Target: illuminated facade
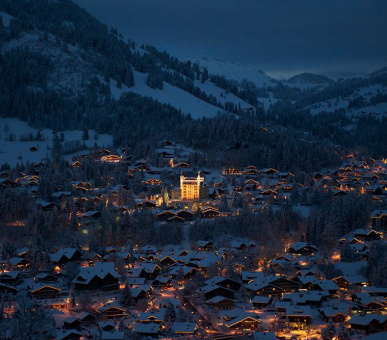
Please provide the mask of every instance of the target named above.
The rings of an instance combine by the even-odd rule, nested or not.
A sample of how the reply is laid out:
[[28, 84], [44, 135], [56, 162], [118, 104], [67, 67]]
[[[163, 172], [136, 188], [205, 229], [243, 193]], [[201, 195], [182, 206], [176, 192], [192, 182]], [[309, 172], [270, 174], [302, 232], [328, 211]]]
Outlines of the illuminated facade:
[[200, 201], [204, 200], [208, 198], [208, 189], [204, 183], [204, 177], [201, 177], [199, 172], [197, 177], [186, 177], [181, 174], [180, 178], [181, 200], [193, 201], [197, 200]]

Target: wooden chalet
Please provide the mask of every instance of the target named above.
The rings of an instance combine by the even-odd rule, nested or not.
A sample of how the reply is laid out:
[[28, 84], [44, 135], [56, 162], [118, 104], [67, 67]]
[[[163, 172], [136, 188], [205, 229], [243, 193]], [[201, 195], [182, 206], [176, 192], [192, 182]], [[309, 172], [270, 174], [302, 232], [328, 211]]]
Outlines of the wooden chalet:
[[244, 330], [246, 331], [257, 330], [261, 322], [258, 316], [254, 315], [249, 315], [243, 314], [227, 322], [225, 325], [228, 329], [233, 330]]
[[208, 251], [212, 250], [214, 245], [213, 242], [209, 241], [208, 241], [201, 240], [197, 241], [197, 243], [199, 250], [204, 251]]
[[384, 231], [386, 231], [387, 233], [387, 210], [376, 210], [371, 213], [372, 228], [375, 230]]
[[68, 330], [72, 329], [79, 330], [80, 332], [81, 328], [81, 322], [75, 318], [73, 317], [68, 317], [63, 320], [63, 329]]
[[253, 308], [255, 309], [259, 309], [266, 308], [273, 302], [273, 298], [272, 298], [268, 296], [262, 296], [256, 295], [252, 300]]
[[195, 333], [197, 329], [197, 327], [196, 323], [184, 322], [174, 322], [172, 327], [174, 332], [177, 336], [193, 336]]
[[364, 276], [360, 275], [354, 275], [350, 276], [340, 276], [332, 280], [339, 286], [341, 290], [346, 290], [351, 287], [362, 286], [366, 286], [368, 285], [368, 281]]
[[289, 247], [288, 252], [293, 255], [306, 256], [314, 255], [315, 253], [318, 249], [316, 246], [309, 243], [303, 242], [298, 242], [294, 243]]
[[61, 297], [62, 289], [59, 288], [51, 285], [42, 285], [44, 286], [39, 286], [32, 289], [30, 289], [30, 293], [33, 298], [38, 299], [57, 299]]
[[230, 309], [234, 308], [235, 304], [234, 300], [221, 296], [216, 296], [208, 300], [208, 304], [212, 307], [218, 309], [230, 310]]
[[93, 314], [86, 312], [81, 312], [75, 316], [77, 320], [79, 320], [80, 321], [82, 326], [90, 327], [96, 324], [96, 318]]
[[353, 316], [348, 322], [351, 328], [351, 332], [363, 334], [365, 335], [368, 334], [387, 330], [387, 316], [378, 314], [367, 314], [364, 316], [359, 316], [361, 315]]
[[290, 329], [304, 329], [309, 325], [312, 323], [312, 317], [310, 308], [303, 306], [290, 306], [286, 308], [286, 323]]
[[353, 233], [355, 237], [356, 238], [360, 240], [365, 242], [370, 241], [378, 240], [382, 237], [382, 233], [374, 230], [364, 229], [358, 229], [353, 232]]
[[200, 210], [200, 211], [202, 218], [207, 219], [212, 219], [221, 215], [218, 209], [213, 207], [205, 207]]
[[209, 300], [217, 296], [225, 297], [230, 299], [234, 299], [234, 297], [235, 291], [232, 290], [227, 288], [215, 285], [213, 286], [206, 286], [202, 288], [202, 290], [205, 300]]
[[81, 293], [82, 292], [88, 292], [92, 294], [96, 294], [104, 292], [113, 291], [119, 291], [119, 281], [120, 275], [115, 271], [114, 267], [114, 263], [110, 262], [96, 263], [94, 267], [81, 267], [80, 272], [75, 278], [72, 282], [72, 286], [75, 292]]
[[96, 309], [96, 311], [102, 318], [107, 319], [118, 319], [124, 317], [126, 317], [128, 314], [125, 308], [121, 307], [121, 306], [117, 300], [113, 301], [115, 302], [108, 303]]
[[344, 322], [346, 318], [347, 310], [342, 309], [342, 308], [325, 307], [319, 309], [321, 317], [327, 322], [331, 319], [336, 323]]

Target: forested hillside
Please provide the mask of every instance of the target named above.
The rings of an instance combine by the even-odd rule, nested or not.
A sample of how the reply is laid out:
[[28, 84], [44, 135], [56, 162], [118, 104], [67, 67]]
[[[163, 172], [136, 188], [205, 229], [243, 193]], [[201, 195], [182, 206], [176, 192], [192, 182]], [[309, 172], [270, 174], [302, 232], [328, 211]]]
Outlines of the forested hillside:
[[[281, 170], [303, 170], [307, 172], [339, 164], [343, 155], [353, 148], [362, 150], [364, 155], [381, 156], [387, 154], [387, 142], [384, 137], [387, 122], [383, 114], [377, 117], [366, 115], [355, 118], [358, 109], [386, 102], [385, 87], [387, 83], [386, 73], [382, 71], [365, 78], [331, 81], [321, 85], [321, 77], [309, 76], [307, 81], [320, 80], [306, 88], [277, 81], [259, 85], [247, 80], [240, 82], [228, 79], [222, 75], [210, 74], [206, 68], [190, 61], [182, 61], [149, 45], [141, 46], [130, 40], [125, 40], [114, 28], [110, 29], [69, 0], [55, 1], [0, 0], [0, 12], [7, 13], [8, 22], [0, 23], [0, 117], [17, 117], [36, 127], [49, 127], [56, 131], [68, 129], [94, 129], [99, 133], [113, 133], [116, 148], [123, 145], [131, 148], [136, 156], [148, 158], [161, 139], [171, 139], [206, 153], [198, 153], [197, 164], [210, 167], [230, 165], [241, 166], [252, 164], [262, 167], [276, 167]], [[192, 108], [192, 112], [183, 112], [173, 97], [162, 103], [140, 91], [130, 92], [131, 87], [136, 88], [134, 73], [146, 75], [147, 88], [162, 91], [166, 84], [183, 91], [200, 103], [213, 109], [211, 118], [205, 118], [199, 106]], [[345, 109], [338, 106], [326, 113], [322, 108], [318, 114], [311, 114], [312, 107], [327, 101], [338, 101], [351, 96]], [[368, 96], [356, 95], [356, 90], [376, 84], [381, 85], [381, 92]], [[128, 93], [115, 97], [111, 91], [126, 88]], [[262, 103], [269, 98], [276, 98], [267, 107]]]

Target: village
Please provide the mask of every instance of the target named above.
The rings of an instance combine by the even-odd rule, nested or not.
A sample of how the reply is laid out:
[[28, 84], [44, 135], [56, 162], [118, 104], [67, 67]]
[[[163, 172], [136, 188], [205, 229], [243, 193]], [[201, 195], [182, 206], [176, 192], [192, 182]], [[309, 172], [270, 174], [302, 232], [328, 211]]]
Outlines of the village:
[[[61, 168], [72, 174], [71, 181], [56, 187], [43, 185], [42, 174], [47, 175], [44, 162], [15, 169], [6, 169], [0, 173], [0, 187], [3, 194], [25, 196], [35, 215], [24, 213], [18, 217], [11, 212], [4, 218], [1, 226], [3, 234], [0, 263], [0, 291], [6, 306], [3, 310], [5, 317], [11, 316], [16, 296], [32, 299], [52, 312], [57, 339], [141, 339], [145, 338], [218, 339], [250, 338], [255, 339], [309, 339], [330, 338], [346, 339], [367, 337], [371, 334], [385, 336], [387, 331], [387, 285], [383, 286], [383, 278], [367, 277], [366, 272], [377, 251], [386, 247], [384, 234], [387, 230], [387, 160], [361, 159], [356, 155], [348, 155], [341, 167], [308, 174], [294, 174], [270, 168], [260, 169], [250, 164], [243, 168], [229, 167], [221, 169], [191, 167], [190, 162], [193, 152], [170, 141], [162, 141], [152, 160], [135, 159], [124, 149], [112, 151], [105, 149], [77, 156], [60, 165], [53, 165], [57, 173]], [[191, 231], [225, 221], [277, 211], [288, 205], [305, 220], [315, 205], [312, 193], [316, 188], [334, 200], [349, 195], [366, 196], [373, 210], [362, 227], [337, 236], [328, 250], [310, 242], [304, 229], [288, 232], [273, 251], [267, 251], [273, 246], [260, 238], [259, 230], [250, 237], [222, 237], [204, 237], [214, 234]], [[108, 228], [107, 214], [114, 217], [116, 223], [125, 223], [141, 212], [165, 239], [164, 244], [152, 244], [144, 237], [129, 237], [115, 225]], [[36, 214], [55, 218], [54, 226], [48, 222], [44, 227], [54, 239], [40, 248], [35, 244], [49, 242], [50, 235], [25, 244], [12, 238], [12, 234], [25, 235], [27, 240], [42, 227], [31, 221]], [[98, 183], [94, 177], [81, 177], [89, 166], [106, 170]], [[68, 244], [61, 240], [61, 233], [78, 235]], [[107, 229], [97, 246], [91, 236]], [[40, 261], [36, 249], [40, 249], [46, 258]], [[146, 222], [138, 221], [140, 230]]]

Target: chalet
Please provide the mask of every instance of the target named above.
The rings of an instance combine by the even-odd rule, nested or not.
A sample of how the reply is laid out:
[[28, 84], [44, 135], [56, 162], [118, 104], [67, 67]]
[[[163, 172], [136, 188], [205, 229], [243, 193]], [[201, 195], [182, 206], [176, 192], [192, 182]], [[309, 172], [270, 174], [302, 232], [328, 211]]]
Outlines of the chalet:
[[101, 332], [110, 332], [114, 330], [115, 330], [115, 325], [114, 321], [108, 320], [110, 321], [101, 321], [97, 323], [98, 327], [98, 328], [100, 331]]
[[77, 262], [81, 259], [82, 255], [81, 251], [79, 249], [75, 248], [62, 248], [64, 249], [59, 249], [57, 253], [50, 254], [50, 259], [55, 265], [60, 266], [60, 267], [69, 262]]
[[386, 231], [387, 233], [387, 210], [374, 210], [371, 214], [372, 228], [375, 230]]
[[273, 299], [271, 297], [267, 296], [262, 296], [256, 295], [252, 300], [253, 307], [254, 309], [258, 309], [267, 308], [273, 301]]
[[330, 307], [324, 307], [319, 309], [321, 315], [323, 319], [327, 322], [331, 319], [335, 322], [337, 323], [344, 322], [346, 318], [347, 310], [343, 308], [339, 308], [335, 307], [334, 308]]
[[189, 210], [178, 210], [177, 212], [176, 210], [176, 215], [181, 218], [182, 218], [187, 221], [191, 221], [194, 217], [194, 212]]
[[132, 288], [131, 291], [131, 295], [133, 299], [136, 303], [140, 300], [146, 299], [150, 298], [149, 297], [148, 289], [146, 289], [150, 287], [145, 285], [144, 287], [146, 287], [145, 289], [141, 287]]
[[39, 208], [44, 211], [49, 211], [53, 210], [56, 206], [54, 203], [45, 201], [42, 199], [37, 199], [36, 202]]
[[195, 323], [185, 322], [174, 322], [172, 326], [174, 332], [177, 336], [182, 335], [180, 336], [194, 335], [197, 328], [197, 326]]
[[253, 330], [257, 330], [261, 322], [258, 316], [254, 315], [247, 315], [244, 313], [239, 316], [231, 320], [225, 324], [230, 330], [244, 330], [248, 331]]
[[72, 329], [81, 330], [81, 322], [75, 318], [73, 317], [68, 317], [63, 320], [63, 329], [68, 330]]
[[177, 262], [174, 258], [169, 255], [168, 255], [164, 257], [159, 261], [159, 265], [163, 268], [164, 268], [168, 267], [177, 263]]
[[305, 242], [297, 242], [295, 243], [294, 243], [289, 247], [288, 252], [293, 255], [305, 255], [303, 256], [311, 255], [315, 254], [315, 253], [318, 249], [316, 246]]
[[294, 306], [290, 306], [286, 308], [286, 323], [290, 329], [303, 329], [305, 328], [312, 323], [312, 314], [310, 308], [305, 306], [300, 307]]
[[200, 210], [201, 216], [206, 219], [212, 219], [220, 216], [220, 213], [218, 209], [213, 207], [205, 207]]
[[216, 296], [208, 300], [208, 304], [212, 307], [219, 309], [224, 309], [228, 310], [234, 308], [235, 304], [234, 300], [221, 296]]
[[111, 291], [119, 291], [119, 281], [120, 275], [115, 271], [114, 267], [114, 263], [110, 262], [104, 262], [102, 263], [96, 263], [94, 267], [80, 267], [80, 273], [76, 276], [72, 282], [72, 286], [75, 291], [79, 293], [87, 291], [88, 292], [94, 294]]
[[339, 286], [341, 290], [346, 290], [351, 287], [361, 286], [365, 286], [364, 287], [368, 285], [368, 281], [364, 276], [360, 275], [353, 275], [351, 276], [341, 276], [333, 279], [334, 282]]
[[109, 154], [110, 155], [102, 156], [100, 160], [101, 162], [112, 163], [118, 163], [122, 161], [122, 156], [113, 155]]
[[39, 285], [29, 291], [32, 297], [36, 299], [55, 299], [60, 298], [62, 291], [63, 290], [59, 288], [51, 285]]
[[121, 306], [117, 300], [114, 301], [106, 304], [100, 307], [96, 310], [99, 315], [106, 319], [118, 319], [127, 316], [127, 311], [123, 308]]
[[81, 312], [75, 316], [76, 319], [80, 321], [82, 326], [86, 326], [88, 327], [94, 325], [96, 322], [96, 318], [93, 314], [86, 312]]
[[170, 278], [168, 277], [158, 277], [152, 282], [152, 286], [160, 288], [161, 290], [170, 288], [172, 286], [171, 284], [172, 282]]
[[278, 172], [279, 171], [273, 168], [264, 168], [263, 170], [262, 168], [260, 172], [265, 175], [267, 176], [271, 176], [277, 174]]
[[145, 337], [149, 336], [153, 337], [157, 337], [161, 327], [161, 325], [156, 323], [136, 323], [134, 329], [134, 333], [138, 334], [139, 335]]
[[360, 229], [356, 229], [353, 233], [355, 237], [356, 238], [362, 241], [371, 241], [378, 240], [382, 237], [382, 233], [374, 230]]
[[9, 264], [13, 269], [24, 269], [29, 267], [31, 263], [31, 261], [25, 258], [14, 257], [8, 260]]
[[286, 277], [282, 276], [278, 277], [274, 276], [272, 279], [268, 278], [267, 281], [270, 285], [281, 288], [284, 293], [288, 293], [291, 292], [296, 291], [300, 288], [300, 284], [297, 281], [288, 279]]
[[284, 290], [281, 288], [270, 284], [266, 282], [254, 281], [249, 283], [244, 287], [246, 291], [250, 296], [252, 298], [256, 295], [262, 295], [272, 297], [280, 296], [283, 294]]
[[358, 307], [358, 309], [367, 312], [367, 313], [372, 312], [377, 312], [383, 310], [386, 304], [384, 300], [384, 297], [380, 296], [372, 296], [368, 293], [356, 293], [351, 296], [352, 297], [352, 301], [357, 303]]
[[306, 291], [308, 292], [287, 293], [283, 295], [282, 301], [286, 301], [291, 302], [295, 305], [300, 306], [321, 306], [323, 301], [327, 299], [327, 295], [329, 298], [329, 293], [325, 293], [320, 291]]
[[212, 250], [213, 246], [214, 246], [213, 242], [209, 241], [200, 240], [198, 241], [197, 242], [197, 243], [199, 250], [205, 251], [209, 251]]
[[367, 314], [364, 316], [359, 316], [361, 315], [353, 316], [348, 322], [351, 328], [351, 332], [363, 334], [368, 334], [380, 331], [387, 331], [387, 316], [378, 314]]
[[157, 250], [156, 247], [149, 245], [147, 245], [143, 247], [142, 250], [144, 253], [149, 255], [150, 254], [157, 254]]
[[240, 287], [241, 287], [241, 283], [232, 279], [218, 276], [210, 279], [204, 282], [204, 284], [209, 285], [215, 285], [223, 287], [229, 289], [233, 290], [235, 292], [239, 291]]
[[83, 223], [87, 223], [97, 219], [100, 218], [101, 214], [101, 212], [97, 211], [87, 211], [87, 212], [79, 214], [78, 216], [81, 222]]
[[255, 168], [257, 167], [253, 166], [250, 166], [248, 167], [242, 171], [242, 175], [256, 176], [260, 174], [260, 171]]
[[0, 283], [12, 285], [16, 285], [20, 283], [22, 281], [20, 273], [20, 271], [10, 271], [6, 272], [2, 272], [0, 275]]
[[176, 215], [168, 219], [167, 220], [168, 223], [184, 223], [185, 221], [185, 219]]
[[232, 290], [227, 288], [215, 285], [213, 286], [206, 286], [201, 289], [206, 300], [210, 300], [212, 298], [216, 296], [220, 296], [225, 297], [230, 299], [234, 299], [234, 297], [235, 291]]
[[141, 264], [141, 269], [139, 277], [142, 277], [150, 280], [154, 280], [158, 275], [160, 270], [161, 270], [161, 267], [158, 265], [157, 264], [144, 262], [144, 263]]
[[196, 267], [192, 266], [176, 266], [169, 271], [169, 273], [168, 273], [171, 278], [178, 279], [182, 279], [187, 280], [185, 279], [190, 279], [195, 275], [198, 270]]
[[140, 209], [146, 209], [151, 210], [156, 208], [156, 202], [144, 199], [136, 199], [135, 208]]
[[165, 310], [166, 309], [161, 308], [156, 311], [151, 311], [143, 312], [139, 314], [137, 319], [139, 323], [147, 324], [152, 323], [160, 324], [164, 322]]

